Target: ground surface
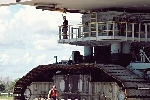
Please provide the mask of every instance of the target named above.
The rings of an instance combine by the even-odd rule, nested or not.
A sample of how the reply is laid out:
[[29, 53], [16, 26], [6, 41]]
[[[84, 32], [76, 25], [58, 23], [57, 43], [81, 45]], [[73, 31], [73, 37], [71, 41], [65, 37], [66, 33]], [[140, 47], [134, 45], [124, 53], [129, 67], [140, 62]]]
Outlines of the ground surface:
[[0, 95], [0, 100], [13, 100], [13, 97], [1, 97]]

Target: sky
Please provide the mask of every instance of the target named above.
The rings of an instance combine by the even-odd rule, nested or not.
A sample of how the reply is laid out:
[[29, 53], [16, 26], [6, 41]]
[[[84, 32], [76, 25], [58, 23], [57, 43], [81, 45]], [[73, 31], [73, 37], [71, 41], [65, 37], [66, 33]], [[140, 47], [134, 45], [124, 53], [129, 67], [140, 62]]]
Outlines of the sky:
[[[61, 26], [63, 21], [61, 12], [44, 11], [35, 9], [35, 7], [19, 5], [15, 5], [11, 6], [5, 7], [0, 7], [0, 77], [9, 77], [13, 79], [20, 78], [27, 74], [28, 72], [39, 65], [44, 65], [51, 64], [55, 62], [55, 60], [54, 56], [58, 56], [58, 61], [63, 60], [68, 60], [72, 53], [72, 51], [79, 51], [83, 56], [83, 47], [70, 45], [60, 44], [57, 43], [58, 39], [58, 27], [60, 24]], [[74, 25], [75, 28], [77, 24], [80, 24], [82, 15], [80, 14], [72, 14], [66, 13], [68, 14], [65, 14], [68, 20], [70, 25]]]

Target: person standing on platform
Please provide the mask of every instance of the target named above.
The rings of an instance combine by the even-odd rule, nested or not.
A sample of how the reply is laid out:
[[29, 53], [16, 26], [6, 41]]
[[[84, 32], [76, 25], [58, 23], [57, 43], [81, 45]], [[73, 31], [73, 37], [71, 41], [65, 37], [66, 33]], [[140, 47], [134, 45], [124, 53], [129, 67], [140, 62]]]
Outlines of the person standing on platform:
[[63, 20], [64, 20], [62, 29], [63, 35], [63, 39], [69, 39], [67, 37], [68, 25], [68, 20], [66, 20], [66, 16], [63, 16]]

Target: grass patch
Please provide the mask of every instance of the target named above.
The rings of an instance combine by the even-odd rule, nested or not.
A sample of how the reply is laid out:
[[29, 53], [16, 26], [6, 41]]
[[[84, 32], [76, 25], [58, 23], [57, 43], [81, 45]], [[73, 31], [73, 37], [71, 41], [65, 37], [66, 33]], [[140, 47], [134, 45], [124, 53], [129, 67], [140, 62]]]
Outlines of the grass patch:
[[0, 100], [13, 100], [13, 97], [1, 96], [0, 95]]

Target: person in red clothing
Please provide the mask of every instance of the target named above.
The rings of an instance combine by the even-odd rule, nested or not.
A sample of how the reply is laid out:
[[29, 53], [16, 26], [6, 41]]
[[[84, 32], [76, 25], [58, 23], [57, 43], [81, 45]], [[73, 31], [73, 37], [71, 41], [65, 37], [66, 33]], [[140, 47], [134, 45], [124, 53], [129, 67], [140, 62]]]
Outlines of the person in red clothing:
[[49, 92], [48, 97], [48, 99], [52, 100], [56, 100], [57, 94], [57, 90], [55, 85], [53, 85]]

